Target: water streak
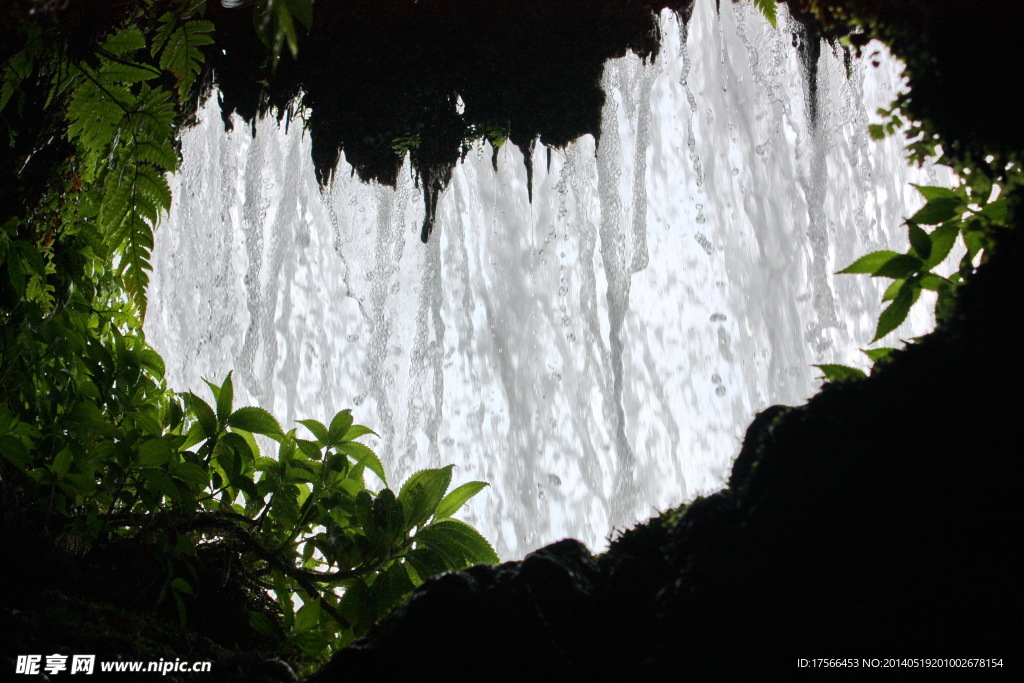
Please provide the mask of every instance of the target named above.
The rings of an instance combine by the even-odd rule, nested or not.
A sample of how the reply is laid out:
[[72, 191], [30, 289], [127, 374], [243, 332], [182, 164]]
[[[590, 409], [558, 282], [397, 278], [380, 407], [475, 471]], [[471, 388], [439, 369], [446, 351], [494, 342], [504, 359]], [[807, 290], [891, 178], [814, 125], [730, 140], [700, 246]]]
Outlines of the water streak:
[[[792, 45], [795, 26], [783, 15], [775, 31], [745, 3], [722, 3], [720, 20], [710, 0], [698, 3], [685, 31], [673, 14], [662, 15], [664, 49], [652, 67], [631, 56], [607, 64], [603, 82], [607, 95], [599, 150], [591, 137], [531, 161], [532, 189], [517, 150], [501, 147], [496, 172], [488, 149], [471, 152], [437, 203], [437, 224], [429, 245], [419, 243], [423, 201], [406, 166], [395, 189], [361, 184], [340, 169], [330, 190], [320, 193], [309, 157], [309, 141], [295, 125], [288, 134], [273, 121], [258, 122], [254, 139], [242, 125], [225, 134], [213, 101], [201, 112], [205, 123], [183, 136], [184, 169], [174, 180], [175, 206], [157, 236], [146, 333], [165, 358], [173, 388], [201, 390], [201, 377], [219, 379], [235, 368], [237, 399], [259, 403], [285, 420], [327, 418], [344, 406], [381, 435], [375, 443], [394, 486], [418, 468], [456, 463], [456, 482], [478, 479], [493, 483], [465, 512], [507, 559], [568, 535], [599, 549], [609, 532], [722, 485], [750, 416], [771, 403], [802, 401], [816, 390], [816, 361], [864, 364], [857, 349], [871, 338], [879, 309], [879, 283], [833, 272], [872, 249], [900, 246], [905, 238], [896, 227], [918, 202], [906, 182], [942, 182], [934, 169], [907, 168], [898, 139], [875, 143], [866, 136], [868, 113], [889, 102], [898, 84], [898, 66], [885, 59], [877, 70], [857, 62], [848, 80], [842, 60], [824, 48], [817, 64], [817, 105], [807, 106], [806, 69]], [[931, 320], [920, 312], [901, 336], [924, 332]]]

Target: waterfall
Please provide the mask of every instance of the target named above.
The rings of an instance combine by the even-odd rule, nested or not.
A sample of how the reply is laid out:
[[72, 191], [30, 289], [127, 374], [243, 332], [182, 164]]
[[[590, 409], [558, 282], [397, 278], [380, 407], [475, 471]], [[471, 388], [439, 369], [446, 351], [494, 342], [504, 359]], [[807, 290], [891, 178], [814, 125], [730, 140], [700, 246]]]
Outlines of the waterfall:
[[[704, 1], [684, 26], [671, 12], [662, 14], [663, 49], [652, 66], [631, 55], [606, 64], [603, 82], [606, 98], [600, 142], [586, 136], [562, 150], [534, 149], [531, 203], [522, 158], [509, 144], [500, 148], [496, 173], [488, 149], [471, 150], [437, 204], [436, 228], [428, 245], [418, 241], [424, 207], [407, 162], [396, 188], [362, 184], [342, 167], [324, 192], [316, 185], [308, 137], [294, 120], [288, 128], [271, 119], [225, 132], [213, 97], [200, 112], [201, 124], [183, 134], [183, 169], [172, 181], [175, 205], [156, 237], [146, 334], [166, 361], [169, 386], [204, 393], [201, 377], [218, 381], [233, 368], [236, 400], [264, 406], [287, 423], [309, 417], [325, 420], [345, 406], [381, 436], [367, 441], [383, 459], [392, 487], [421, 468], [456, 463], [455, 484], [478, 479], [492, 483], [465, 510], [464, 518], [482, 531], [508, 560], [568, 535], [602, 550], [610, 533], [723, 485], [752, 414], [774, 403], [801, 403], [818, 389], [816, 363], [868, 364], [858, 349], [872, 339], [882, 285], [864, 276], [834, 276], [835, 272], [870, 250], [902, 247], [907, 237], [897, 226], [920, 204], [908, 183], [949, 184], [944, 169], [907, 167], [900, 140], [871, 141], [866, 133], [871, 111], [888, 104], [900, 86], [899, 65], [879, 54], [878, 67], [856, 60], [848, 77], [842, 55], [799, 50], [799, 27], [782, 12], [775, 30], [749, 5]], [[930, 329], [929, 312], [921, 305], [886, 345]]]

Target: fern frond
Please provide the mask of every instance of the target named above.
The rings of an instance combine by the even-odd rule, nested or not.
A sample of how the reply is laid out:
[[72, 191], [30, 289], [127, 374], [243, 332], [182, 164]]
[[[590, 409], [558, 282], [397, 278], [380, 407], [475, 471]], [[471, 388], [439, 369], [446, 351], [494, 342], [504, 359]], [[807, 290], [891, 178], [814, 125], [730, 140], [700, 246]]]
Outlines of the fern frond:
[[177, 152], [169, 141], [157, 141], [147, 140], [137, 144], [134, 154], [136, 161], [150, 163], [169, 172], [178, 171], [179, 159]]
[[67, 113], [68, 126], [67, 133], [68, 139], [79, 143], [83, 160], [81, 167], [83, 178], [86, 182], [92, 181], [99, 166], [108, 156], [117, 138], [127, 109], [135, 100], [127, 88], [112, 84], [103, 87], [96, 79], [84, 78], [85, 73], [81, 72], [82, 79], [70, 97]]
[[214, 29], [212, 22], [199, 19], [182, 21], [171, 12], [167, 12], [161, 17], [156, 39], [153, 44], [153, 56], [158, 59], [161, 68], [174, 74], [178, 80], [179, 97], [183, 99], [194, 83], [204, 62], [204, 57], [199, 47], [214, 43], [212, 36]]
[[777, 7], [776, 0], [753, 0], [754, 5], [769, 22], [774, 27], [776, 27], [777, 17]]
[[153, 245], [153, 232], [161, 216], [171, 207], [171, 192], [167, 179], [160, 169], [148, 163], [130, 163], [119, 169], [109, 171], [104, 184], [104, 197], [98, 217], [100, 228], [106, 244], [120, 256], [117, 271], [122, 277], [125, 290], [139, 311], [140, 318], [144, 319], [146, 308], [145, 292], [149, 282], [150, 256]]
[[97, 78], [103, 85], [112, 84], [128, 85], [157, 78], [161, 75], [154, 68], [127, 62], [105, 61], [97, 74]]
[[147, 308], [146, 290], [149, 283], [149, 273], [152, 269], [149, 257], [153, 247], [153, 232], [143, 221], [135, 219], [125, 226], [125, 232], [132, 238], [127, 240], [122, 251], [118, 271], [122, 278], [125, 290], [137, 309], [140, 322], [144, 322]]
[[126, 26], [107, 37], [100, 49], [117, 57], [124, 57], [135, 51], [142, 49], [146, 46], [146, 40], [141, 30], [135, 26]]
[[[159, 145], [170, 144], [173, 138], [173, 132], [175, 109], [169, 92], [159, 89], [153, 89], [144, 83], [137, 98], [133, 100], [133, 104], [126, 119], [122, 124], [125, 136], [130, 138], [133, 143], [153, 142]], [[172, 170], [171, 166], [165, 170]]]
[[162, 171], [148, 164], [138, 164], [136, 175], [136, 186], [138, 200], [143, 206], [152, 207], [152, 213], [146, 217], [155, 229], [160, 215], [170, 210], [172, 199], [172, 193], [166, 177]]

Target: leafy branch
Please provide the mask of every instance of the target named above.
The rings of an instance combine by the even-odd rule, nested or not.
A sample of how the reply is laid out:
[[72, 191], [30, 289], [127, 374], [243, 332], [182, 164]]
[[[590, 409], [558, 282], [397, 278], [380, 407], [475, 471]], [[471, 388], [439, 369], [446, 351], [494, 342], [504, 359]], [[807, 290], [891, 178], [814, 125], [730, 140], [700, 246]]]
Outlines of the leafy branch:
[[[923, 291], [936, 292], [934, 312], [937, 321], [947, 320], [953, 313], [957, 291], [973, 274], [992, 241], [993, 235], [1007, 224], [1009, 188], [1021, 183], [1020, 169], [1011, 165], [997, 174], [986, 162], [972, 167], [961, 166], [957, 171], [961, 179], [954, 188], [913, 185], [925, 201], [924, 206], [904, 222], [907, 231], [908, 247], [906, 253], [887, 250], [875, 251], [857, 259], [837, 274], [863, 274], [892, 280], [881, 299], [888, 304], [880, 314], [872, 342], [876, 342], [897, 329], [906, 319], [911, 309], [919, 300]], [[866, 377], [862, 370], [838, 364], [817, 365], [827, 382]], [[959, 240], [964, 251], [953, 271], [944, 275], [940, 271]], [[863, 350], [873, 363], [886, 359], [893, 349]]]

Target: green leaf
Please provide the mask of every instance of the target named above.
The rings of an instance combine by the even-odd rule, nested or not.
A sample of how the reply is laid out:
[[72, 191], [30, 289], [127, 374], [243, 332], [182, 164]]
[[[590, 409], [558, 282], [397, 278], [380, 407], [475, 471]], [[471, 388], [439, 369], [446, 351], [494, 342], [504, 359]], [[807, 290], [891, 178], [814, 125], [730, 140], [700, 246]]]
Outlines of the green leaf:
[[106, 84], [129, 85], [154, 79], [160, 76], [159, 72], [144, 65], [128, 63], [112, 62], [105, 62], [99, 75], [99, 80]]
[[144, 468], [156, 467], [160, 467], [167, 464], [171, 457], [172, 451], [168, 443], [159, 437], [145, 440], [139, 447], [137, 465]]
[[860, 349], [874, 364], [889, 357], [896, 349], [891, 347], [883, 347], [876, 349]]
[[823, 376], [818, 378], [831, 382], [866, 378], [866, 373], [859, 369], [847, 366], [836, 364], [821, 364], [813, 366], [818, 368], [823, 372]]
[[345, 591], [338, 605], [338, 610], [352, 625], [356, 636], [361, 635], [372, 626], [376, 616], [373, 597], [364, 581], [357, 579], [345, 586]]
[[368, 533], [373, 533], [375, 527], [373, 523], [372, 512], [373, 498], [369, 491], [364, 489], [358, 492], [356, 498], [355, 515], [361, 529]]
[[932, 244], [930, 255], [925, 261], [923, 268], [925, 270], [930, 270], [943, 261], [948, 255], [960, 231], [960, 224], [956, 221], [950, 221], [937, 227], [930, 235], [930, 239]]
[[415, 588], [405, 568], [400, 563], [394, 563], [391, 567], [379, 575], [370, 588], [374, 600], [375, 622], [389, 612]]
[[146, 44], [145, 38], [141, 30], [135, 26], [127, 26], [107, 37], [101, 47], [102, 50], [118, 57], [123, 57], [133, 52], [144, 48]]
[[73, 454], [69, 449], [64, 448], [56, 456], [53, 463], [50, 468], [54, 475], [59, 478], [63, 477], [70, 469], [73, 459]]
[[371, 510], [371, 518], [376, 528], [382, 532], [385, 539], [391, 542], [403, 537], [407, 526], [405, 522], [405, 513], [401, 504], [390, 489], [383, 489], [374, 501]]
[[93, 476], [82, 473], [68, 473], [61, 478], [59, 483], [62, 489], [71, 495], [87, 495], [96, 491], [97, 485]]
[[436, 522], [420, 530], [414, 538], [416, 542], [436, 551], [442, 556], [450, 569], [459, 570], [471, 564], [482, 563], [496, 564], [500, 561], [490, 544], [471, 526], [456, 519], [445, 519]]
[[195, 415], [200, 425], [205, 438], [212, 438], [218, 433], [218, 425], [216, 417], [212, 408], [204, 401], [193, 393], [189, 392], [184, 394], [186, 407]]
[[258, 444], [251, 432], [238, 428], [232, 428], [232, 434], [235, 434], [241, 437], [246, 443], [248, 447], [248, 453], [251, 454], [250, 461], [247, 465], [247, 471], [251, 471], [251, 466], [254, 466], [256, 458], [260, 457], [261, 452]]
[[296, 613], [293, 627], [293, 631], [299, 633], [311, 630], [319, 624], [321, 616], [321, 605], [319, 600], [309, 598]]
[[306, 426], [309, 430], [320, 443], [320, 444], [325, 446], [331, 443], [329, 436], [328, 429], [319, 421], [311, 419], [299, 420], [298, 423]]
[[163, 380], [165, 373], [165, 365], [161, 356], [154, 350], [150, 348], [145, 348], [137, 352], [139, 363], [153, 374], [157, 380]]
[[175, 592], [184, 593], [190, 595], [194, 594], [192, 586], [184, 579], [180, 577], [176, 577], [170, 581], [170, 586]]
[[398, 498], [404, 509], [408, 528], [419, 526], [428, 520], [434, 513], [450, 485], [453, 465], [449, 465], [443, 468], [422, 470], [412, 475], [402, 486]]
[[880, 250], [866, 255], [860, 258], [844, 269], [837, 272], [837, 274], [874, 274], [876, 270], [893, 258], [901, 255], [894, 251]]
[[932, 242], [929, 234], [913, 222], [907, 222], [909, 240], [913, 250], [920, 259], [926, 263], [931, 254]]
[[903, 279], [916, 272], [922, 268], [923, 264], [921, 259], [910, 254], [901, 254], [891, 258], [878, 268], [873, 274], [874, 277], [887, 277], [897, 279]]
[[218, 420], [223, 423], [228, 419], [231, 414], [233, 403], [233, 393], [232, 372], [229, 372], [218, 392], [216, 401], [217, 407], [216, 412]]
[[145, 291], [149, 281], [148, 272], [151, 268], [150, 255], [153, 245], [153, 232], [161, 214], [169, 209], [171, 200], [170, 188], [163, 172], [148, 164], [129, 163], [116, 172], [108, 172], [104, 190], [104, 199], [100, 209], [99, 220], [105, 235], [105, 241], [121, 256], [116, 270], [123, 280], [126, 291], [139, 311], [140, 317], [144, 319], [146, 307]]
[[240, 457], [240, 467], [244, 467], [246, 471], [251, 471], [254, 465], [257, 454], [253, 450], [250, 443], [251, 437], [247, 440], [242, 434], [246, 434], [245, 429], [224, 434], [217, 447], [219, 453], [227, 448]]
[[331, 422], [329, 430], [329, 444], [336, 444], [345, 439], [347, 433], [353, 422], [353, 418], [349, 409], [344, 409], [336, 414]]
[[368, 447], [363, 444], [356, 442], [345, 442], [338, 445], [338, 450], [346, 454], [355, 459], [357, 464], [361, 464], [378, 476], [385, 485], [387, 485], [386, 475], [381, 462], [375, 453]]
[[286, 467], [284, 474], [284, 480], [288, 482], [315, 483], [315, 476], [308, 470], [298, 467]]
[[113, 436], [117, 434], [117, 430], [113, 425], [108, 422], [106, 418], [100, 410], [94, 403], [88, 401], [84, 401], [75, 405], [73, 409], [66, 414], [66, 419], [71, 423], [87, 427], [95, 432], [105, 436]]
[[954, 190], [949, 188], [936, 186], [923, 186], [911, 183], [911, 185], [917, 189], [927, 202], [936, 199], [955, 199], [956, 195]]
[[918, 285], [923, 289], [938, 292], [952, 285], [947, 279], [933, 274], [929, 274], [921, 278]]
[[965, 257], [969, 261], [973, 261], [976, 255], [982, 250], [983, 246], [981, 233], [977, 231], [968, 231], [966, 230], [961, 233], [962, 239], [967, 250]]
[[241, 408], [230, 415], [227, 422], [229, 426], [257, 434], [268, 436], [283, 436], [284, 433], [277, 420], [269, 412], [262, 408], [250, 406]]
[[894, 299], [907, 281], [903, 279], [897, 279], [892, 282], [883, 294], [882, 301], [883, 303]]
[[893, 301], [880, 315], [873, 342], [878, 340], [894, 330], [905, 320], [920, 290], [905, 284]]
[[996, 200], [984, 206], [977, 215], [986, 217], [995, 224], [1005, 225], [1008, 218], [1008, 205], [1005, 197], [1001, 197]]
[[184, 498], [180, 490], [166, 473], [158, 469], [142, 469], [141, 473], [153, 490], [172, 501], [178, 502], [182, 502]]
[[321, 448], [317, 441], [315, 442], [303, 439], [296, 439], [296, 443], [300, 452], [301, 452], [308, 458], [313, 461], [319, 461], [322, 455]]
[[936, 225], [942, 223], [956, 215], [958, 211], [963, 209], [963, 205], [960, 199], [953, 197], [937, 197], [928, 201], [909, 221], [914, 223], [928, 225]]
[[277, 630], [273, 622], [264, 614], [256, 611], [248, 610], [247, 615], [250, 626], [257, 632], [264, 635], [272, 635], [276, 634]]
[[292, 14], [306, 29], [310, 29], [313, 21], [313, 0], [287, 0]]
[[345, 440], [354, 440], [364, 435], [368, 434], [380, 437], [376, 432], [363, 425], [352, 425], [347, 431], [345, 435]]
[[153, 57], [160, 50], [159, 63], [161, 68], [172, 73], [177, 77], [179, 96], [184, 101], [204, 62], [204, 57], [199, 47], [215, 43], [212, 34], [215, 28], [212, 22], [197, 19], [182, 22], [173, 12], [167, 12], [161, 18], [153, 48]]
[[20, 470], [23, 471], [27, 469], [31, 463], [31, 458], [27, 449], [16, 437], [4, 435], [0, 437], [0, 454]]
[[286, 528], [293, 528], [298, 520], [299, 512], [298, 504], [294, 497], [294, 492], [287, 490], [292, 487], [284, 487], [274, 496], [271, 510], [277, 522]]
[[193, 492], [198, 493], [204, 490], [210, 484], [210, 478], [208, 472], [201, 467], [191, 462], [181, 462], [169, 468], [170, 473], [174, 479], [186, 484]]
[[442, 554], [426, 546], [420, 546], [408, 553], [405, 557], [406, 564], [413, 569], [415, 575], [410, 574], [410, 578], [414, 584], [418, 585], [427, 579], [444, 572], [448, 570], [448, 564]]
[[478, 493], [489, 484], [481, 481], [474, 481], [460, 486], [444, 497], [438, 506], [434, 514], [436, 518], [440, 519], [452, 517], [467, 501]]

